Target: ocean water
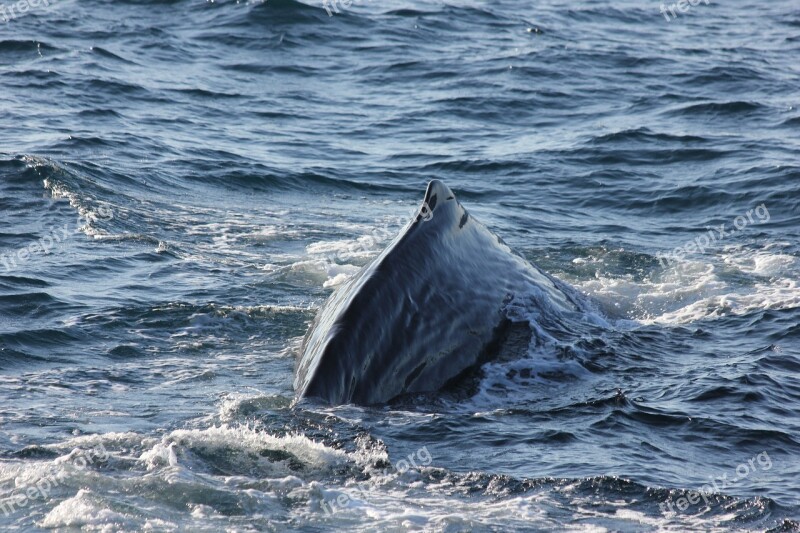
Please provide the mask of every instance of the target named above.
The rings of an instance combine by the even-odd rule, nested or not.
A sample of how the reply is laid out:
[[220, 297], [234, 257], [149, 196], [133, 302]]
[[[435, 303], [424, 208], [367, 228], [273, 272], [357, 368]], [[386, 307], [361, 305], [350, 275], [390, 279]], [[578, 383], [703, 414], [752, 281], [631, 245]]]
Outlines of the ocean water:
[[[800, 530], [800, 67], [800, 6], [795, 0], [704, 2], [673, 9], [656, 1], [361, 1], [329, 3], [295, 1], [25, 0], [0, 12], [0, 93], [0, 531], [659, 531]], [[457, 401], [443, 397], [416, 404], [378, 407], [293, 405], [293, 366], [307, 326], [332, 290], [377, 255], [413, 214], [432, 178], [444, 180], [472, 214], [527, 258], [590, 297], [606, 325], [530, 349], [526, 358], [486, 365], [477, 395]]]

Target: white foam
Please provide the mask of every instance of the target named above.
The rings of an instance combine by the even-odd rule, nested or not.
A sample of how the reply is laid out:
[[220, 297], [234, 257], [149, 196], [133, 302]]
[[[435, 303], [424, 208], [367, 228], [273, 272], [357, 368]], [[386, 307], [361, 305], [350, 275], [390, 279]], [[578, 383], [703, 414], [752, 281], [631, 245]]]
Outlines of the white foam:
[[323, 287], [334, 287], [339, 286], [361, 270], [361, 268], [378, 255], [398, 233], [405, 221], [401, 218], [389, 218], [374, 226], [338, 225], [349, 233], [358, 232], [362, 233], [350, 239], [318, 240], [306, 246], [306, 256], [292, 265], [292, 270], [304, 270], [312, 272], [317, 275], [324, 273]]
[[351, 273], [341, 272], [330, 278], [324, 282], [323, 287], [327, 288], [331, 287], [335, 287], [340, 285], [347, 281], [352, 275]]
[[82, 489], [73, 497], [62, 501], [45, 516], [40, 525], [45, 528], [74, 527], [80, 527], [87, 530], [102, 531], [113, 531], [129, 529], [133, 529], [137, 522], [131, 518], [107, 508], [103, 503], [88, 490]]
[[[507, 495], [501, 487], [497, 493], [465, 497], [463, 486], [431, 465], [405, 471], [382, 467], [387, 461], [403, 459], [389, 454], [386, 447], [367, 437], [356, 440], [356, 451], [347, 452], [331, 448], [300, 435], [277, 436], [256, 427], [213, 426], [202, 429], [174, 430], [159, 438], [132, 433], [80, 436], [51, 447], [60, 450], [102, 445], [110, 449], [116, 458], [136, 449], [143, 450], [138, 459], [117, 462], [85, 478], [69, 477], [62, 492], [52, 496], [62, 501], [40, 502], [38, 508], [44, 515], [37, 525], [44, 528], [80, 528], [87, 531], [200, 530], [223, 530], [238, 526], [231, 522], [230, 508], [247, 509], [246, 519], [257, 529], [280, 528], [291, 522], [295, 528], [358, 531], [410, 530], [483, 530], [501, 523], [505, 529], [563, 529], [564, 513], [552, 511], [564, 508], [564, 496], [575, 500], [568, 508], [576, 531], [602, 531], [601, 523], [612, 529], [642, 526], [661, 528], [683, 518], [644, 516], [621, 501], [614, 512], [598, 512], [591, 495], [575, 494], [574, 485]], [[282, 473], [279, 468], [264, 466], [263, 449], [286, 451], [304, 463], [296, 472]], [[340, 476], [343, 464], [361, 470], [366, 476]], [[13, 469], [29, 469], [31, 463], [22, 463]], [[0, 462], [0, 472], [8, 472], [10, 466]], [[680, 524], [691, 525], [688, 518]], [[24, 479], [34, 479], [30, 472]], [[92, 490], [78, 490], [89, 485]]]
[[725, 263], [743, 272], [759, 276], [772, 277], [781, 277], [791, 272], [798, 272], [800, 269], [800, 259], [792, 255], [780, 253], [771, 253], [768, 251], [760, 251], [752, 254], [744, 253], [740, 250], [732, 249], [724, 258]]
[[230, 423], [238, 421], [244, 412], [257, 412], [266, 410], [288, 408], [291, 404], [291, 399], [281, 396], [256, 392], [258, 393], [231, 393], [226, 395], [221, 402], [218, 415], [220, 420], [225, 423]]
[[[97, 226], [96, 221], [114, 217], [113, 209], [106, 205], [102, 205], [94, 199], [89, 197], [84, 197], [73, 191], [61, 181], [51, 178], [47, 178], [42, 181], [44, 187], [53, 199], [66, 199], [71, 207], [75, 208], [78, 214], [77, 223], [74, 229], [82, 232], [91, 238], [106, 238], [109, 232]], [[60, 167], [47, 159], [30, 156], [25, 156], [25, 162], [31, 168], [37, 168], [47, 166], [57, 171], [63, 171]]]
[[110, 433], [85, 435], [77, 436], [62, 443], [46, 445], [45, 447], [53, 450], [76, 449], [91, 449], [99, 447], [97, 446], [132, 447], [139, 446], [146, 442], [148, 438], [134, 432], [114, 432]]
[[150, 470], [166, 464], [173, 466], [180, 464], [179, 452], [188, 450], [208, 455], [236, 456], [231, 458], [272, 472], [274, 463], [259, 454], [265, 449], [289, 452], [306, 465], [313, 468], [325, 468], [347, 461], [347, 454], [311, 440], [302, 435], [274, 436], [265, 431], [246, 426], [232, 427], [225, 424], [206, 429], [176, 430], [169, 433], [155, 446], [141, 455], [139, 459]]
[[800, 259], [779, 250], [780, 245], [773, 245], [757, 250], [740, 247], [725, 247], [717, 256], [692, 259], [658, 268], [649, 278], [636, 279], [631, 276], [617, 276], [599, 275], [593, 279], [574, 281], [580, 289], [601, 303], [604, 310], [612, 317], [632, 319], [641, 323], [682, 324], [734, 315], [743, 315], [760, 310], [800, 308], [800, 288], [797, 281], [800, 276]]

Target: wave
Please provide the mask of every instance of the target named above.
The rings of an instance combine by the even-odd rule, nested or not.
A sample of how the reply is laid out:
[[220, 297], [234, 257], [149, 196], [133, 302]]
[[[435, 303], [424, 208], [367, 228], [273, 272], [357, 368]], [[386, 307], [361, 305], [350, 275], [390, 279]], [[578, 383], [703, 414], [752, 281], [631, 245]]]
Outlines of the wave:
[[137, 65], [137, 63], [123, 57], [104, 48], [98, 46], [94, 46], [89, 50], [93, 53], [101, 57], [108, 59], [127, 65]]
[[16, 294], [0, 295], [0, 315], [17, 320], [24, 318], [33, 319], [38, 319], [76, 309], [80, 307], [60, 300], [44, 292], [36, 292], [34, 293], [20, 293]]
[[[300, 434], [278, 434], [263, 427], [226, 425], [168, 431], [161, 438], [132, 432], [86, 435], [28, 451], [29, 460], [0, 468], [0, 483], [14, 477], [22, 488], [46, 476], [57, 476], [63, 485], [52, 487], [57, 504], [44, 507], [43, 502], [34, 500], [28, 503], [42, 510], [42, 523], [52, 527], [124, 525], [128, 529], [141, 529], [155, 510], [163, 508], [166, 500], [194, 510], [187, 519], [194, 529], [212, 529], [241, 514], [241, 508], [256, 507], [270, 511], [247, 516], [247, 524], [269, 529], [290, 522], [296, 527], [316, 528], [346, 523], [355, 530], [396, 529], [413, 518], [415, 526], [438, 530], [458, 528], [483, 529], [500, 524], [514, 528], [558, 529], [565, 521], [618, 530], [642, 527], [720, 531], [736, 528], [797, 528], [788, 509], [765, 497], [738, 498], [718, 493], [699, 494], [695, 489], [656, 487], [621, 476], [604, 475], [581, 478], [544, 477], [522, 478], [487, 472], [453, 472], [422, 461], [406, 471], [399, 469], [381, 443], [365, 437], [351, 450], [342, 450]], [[172, 527], [177, 515], [159, 512], [161, 527]], [[138, 494], [136, 500], [114, 496], [133, 490]], [[688, 506], [678, 509], [676, 504], [686, 499]], [[86, 466], [77, 469], [81, 456]], [[87, 487], [105, 487], [102, 492]]]
[[612, 133], [608, 133], [596, 136], [591, 139], [591, 144], [595, 144], [600, 145], [604, 144], [625, 143], [632, 142], [650, 144], [675, 143], [683, 144], [686, 143], [699, 144], [708, 143], [712, 140], [705, 137], [694, 135], [676, 135], [665, 133], [655, 132], [648, 128], [644, 127], [641, 127]]
[[768, 108], [762, 104], [748, 101], [731, 101], [727, 102], [711, 102], [691, 104], [665, 112], [669, 116], [696, 116], [707, 115], [712, 117], [723, 116], [729, 116], [736, 117], [752, 115], [759, 113], [765, 112]]
[[25, 57], [32, 58], [38, 57], [41, 51], [54, 52], [60, 49], [43, 41], [33, 40], [6, 39], [0, 41], [0, 63], [4, 63], [8, 60], [15, 62], [20, 59]]
[[317, 5], [313, 5], [296, 0], [260, 0], [253, 3], [247, 15], [247, 22], [261, 24], [266, 23], [270, 25], [276, 24], [289, 25], [316, 23], [330, 23], [330, 19], [344, 20], [352, 15], [352, 10], [345, 10], [340, 14], [329, 17], [321, 2]]
[[[0, 333], [0, 346], [14, 350], [18, 348], [32, 350], [36, 350], [40, 349], [52, 355], [52, 351], [85, 339], [87, 337], [74, 329], [57, 329], [49, 328], [47, 329], [35, 329], [18, 331], [11, 333]], [[62, 358], [54, 357], [50, 360], [57, 360]]]
[[766, 81], [761, 71], [745, 66], [719, 66], [718, 65], [710, 68], [701, 73], [680, 75], [682, 78], [686, 78], [686, 82], [694, 86], [701, 86], [710, 88], [716, 85], [727, 86], [735, 86], [740, 83], [747, 82], [748, 86], [754, 83]]
[[796, 116], [798, 117], [792, 117], [787, 119], [783, 121], [781, 125], [783, 126], [792, 127], [800, 127], [800, 116]]

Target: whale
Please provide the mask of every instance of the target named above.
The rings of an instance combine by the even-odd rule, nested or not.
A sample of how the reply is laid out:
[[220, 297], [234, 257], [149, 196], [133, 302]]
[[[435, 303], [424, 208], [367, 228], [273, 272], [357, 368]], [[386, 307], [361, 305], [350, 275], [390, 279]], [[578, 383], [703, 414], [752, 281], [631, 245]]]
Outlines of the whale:
[[336, 289], [318, 311], [303, 340], [297, 362], [294, 383], [297, 401], [316, 401], [333, 405], [345, 404], [368, 405], [385, 404], [410, 395], [437, 393], [495, 358], [524, 353], [530, 343], [542, 343], [567, 331], [591, 309], [586, 299], [573, 288], [530, 263], [468, 213], [450, 188], [437, 179], [428, 183], [422, 204], [409, 222], [376, 258]]

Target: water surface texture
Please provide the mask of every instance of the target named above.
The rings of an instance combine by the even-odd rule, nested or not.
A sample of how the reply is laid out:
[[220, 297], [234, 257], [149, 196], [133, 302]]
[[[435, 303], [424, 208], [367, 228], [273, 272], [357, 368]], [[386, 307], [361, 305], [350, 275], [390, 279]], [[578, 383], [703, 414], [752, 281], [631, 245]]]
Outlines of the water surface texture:
[[[800, 528], [800, 67], [800, 7], [796, 0], [700, 2], [673, 16], [655, 1], [357, 1], [350, 4], [294, 1], [25, 0], [0, 13], [0, 109], [0, 529], [7, 531], [534, 531], [795, 530]], [[308, 325], [330, 292], [378, 254], [413, 214], [433, 177], [450, 185], [470, 213], [541, 268], [590, 296], [606, 325], [532, 345], [524, 358], [487, 365], [475, 395], [380, 407], [292, 405], [295, 358]], [[536, 319], [536, 309], [522, 307], [519, 317]]]

